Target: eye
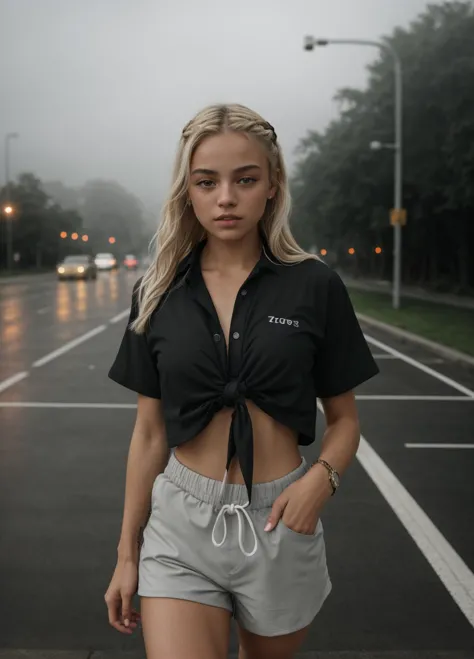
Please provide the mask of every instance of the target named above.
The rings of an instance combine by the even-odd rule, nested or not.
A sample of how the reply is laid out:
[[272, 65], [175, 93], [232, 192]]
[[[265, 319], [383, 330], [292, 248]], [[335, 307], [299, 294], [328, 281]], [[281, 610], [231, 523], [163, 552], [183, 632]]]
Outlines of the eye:
[[215, 181], [203, 179], [205, 180], [200, 180], [197, 184], [198, 187], [209, 188], [213, 185], [214, 185], [214, 182]]
[[256, 179], [252, 177], [244, 177], [239, 180], [239, 184], [241, 182], [245, 185], [249, 185], [258, 181]]

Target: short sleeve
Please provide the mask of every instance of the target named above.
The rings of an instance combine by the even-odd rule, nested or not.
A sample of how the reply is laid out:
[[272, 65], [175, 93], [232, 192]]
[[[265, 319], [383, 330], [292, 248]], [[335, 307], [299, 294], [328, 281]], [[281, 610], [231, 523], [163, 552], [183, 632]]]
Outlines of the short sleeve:
[[146, 332], [139, 334], [130, 329], [130, 325], [137, 317], [139, 308], [138, 299], [139, 280], [135, 285], [132, 296], [131, 308], [127, 326], [116, 357], [108, 374], [109, 378], [125, 387], [142, 395], [157, 399], [161, 398], [161, 390], [158, 370], [149, 346]]
[[317, 398], [328, 398], [340, 395], [353, 389], [379, 372], [378, 366], [373, 358], [360, 326], [347, 290], [340, 277], [335, 271], [331, 271], [328, 283], [325, 332], [323, 341], [319, 347], [315, 363], [314, 378]]

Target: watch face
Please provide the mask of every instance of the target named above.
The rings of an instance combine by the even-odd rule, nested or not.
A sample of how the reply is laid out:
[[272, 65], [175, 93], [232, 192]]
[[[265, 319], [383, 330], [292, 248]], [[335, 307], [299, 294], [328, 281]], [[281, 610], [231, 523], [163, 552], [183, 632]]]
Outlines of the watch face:
[[335, 472], [334, 471], [331, 475], [331, 479], [332, 483], [335, 488], [339, 487], [340, 482], [339, 475]]

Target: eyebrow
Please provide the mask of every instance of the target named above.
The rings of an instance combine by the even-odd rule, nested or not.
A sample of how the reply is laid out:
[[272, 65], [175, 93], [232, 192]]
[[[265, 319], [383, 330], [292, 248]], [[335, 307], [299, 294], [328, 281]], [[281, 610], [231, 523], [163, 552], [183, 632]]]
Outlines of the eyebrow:
[[[234, 170], [233, 169], [234, 173], [240, 173], [255, 169], [261, 170], [261, 167], [255, 164], [250, 164], [239, 167]], [[218, 173], [217, 171], [210, 169], [203, 168], [199, 168], [192, 171], [191, 175], [199, 174], [210, 175], [217, 175]]]

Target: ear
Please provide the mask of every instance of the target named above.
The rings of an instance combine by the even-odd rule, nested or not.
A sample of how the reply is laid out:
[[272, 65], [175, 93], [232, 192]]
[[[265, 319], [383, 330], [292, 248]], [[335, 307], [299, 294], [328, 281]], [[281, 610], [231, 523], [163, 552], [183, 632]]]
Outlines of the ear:
[[278, 188], [274, 185], [271, 185], [268, 192], [267, 196], [268, 200], [272, 200], [275, 196], [277, 189]]

